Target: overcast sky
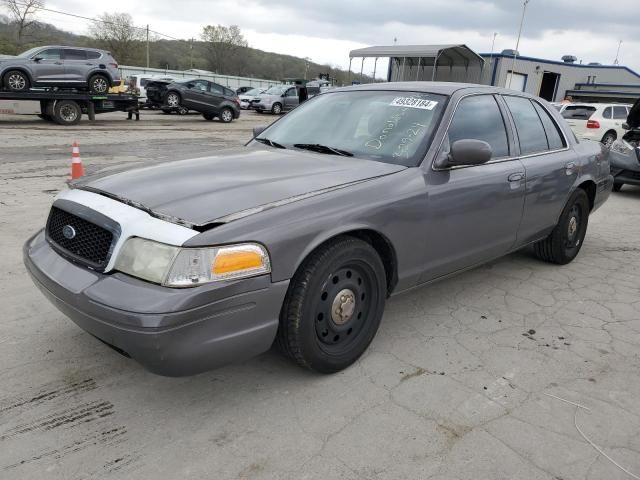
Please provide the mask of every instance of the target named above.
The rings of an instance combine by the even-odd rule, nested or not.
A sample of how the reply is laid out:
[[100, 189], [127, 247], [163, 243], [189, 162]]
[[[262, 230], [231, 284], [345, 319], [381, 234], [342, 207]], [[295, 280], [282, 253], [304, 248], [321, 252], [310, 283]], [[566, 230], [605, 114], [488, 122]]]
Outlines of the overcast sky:
[[[153, 2], [136, 0], [111, 0], [107, 3], [82, 0], [46, 0], [46, 7], [87, 16], [95, 16], [105, 10], [130, 13], [138, 25], [150, 24], [150, 28], [180, 38], [198, 37], [204, 24], [240, 25], [251, 47], [294, 55], [346, 68], [349, 62], [349, 50], [365, 46], [393, 44], [395, 37], [398, 44], [423, 44], [464, 43], [478, 52], [490, 52], [493, 32], [497, 32], [495, 52], [514, 47], [522, 8], [521, 0], [208, 0], [157, 0]], [[619, 40], [623, 41], [619, 59], [621, 64], [640, 72], [640, 30], [638, 26], [639, 0], [529, 0], [519, 52], [523, 55], [559, 60], [562, 55], [573, 54], [584, 62], [613, 63]], [[71, 32], [86, 33], [87, 21], [44, 12], [39, 14], [39, 18]], [[373, 59], [364, 64], [365, 73], [373, 70]], [[359, 60], [354, 62], [354, 69], [360, 70]]]

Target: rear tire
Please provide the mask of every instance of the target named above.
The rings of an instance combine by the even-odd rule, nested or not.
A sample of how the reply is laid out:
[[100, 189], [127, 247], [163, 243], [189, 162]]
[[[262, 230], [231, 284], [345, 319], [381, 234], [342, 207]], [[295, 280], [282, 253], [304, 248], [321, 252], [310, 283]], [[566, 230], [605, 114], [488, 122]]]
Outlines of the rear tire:
[[621, 189], [624, 183], [614, 182], [613, 187], [613, 192], [619, 192]]
[[60, 100], [55, 102], [53, 109], [53, 120], [60, 125], [68, 126], [77, 124], [81, 121], [82, 111], [80, 106], [77, 102], [70, 100]]
[[108, 78], [104, 75], [100, 74], [92, 75], [88, 81], [88, 85], [90, 93], [103, 95], [108, 93], [110, 86], [110, 82]]
[[385, 306], [387, 289], [385, 269], [378, 254], [370, 244], [352, 237], [339, 237], [320, 247], [309, 256], [300, 267], [292, 280], [282, 308], [276, 342], [279, 349], [300, 366], [322, 373], [334, 373], [350, 366], [365, 352], [377, 332]]
[[29, 90], [30, 86], [30, 81], [28, 76], [23, 72], [17, 70], [13, 70], [8, 72], [4, 77], [3, 85], [10, 91], [19, 92]]
[[225, 106], [220, 113], [219, 118], [222, 123], [231, 123], [233, 120], [234, 116], [233, 112], [231, 108], [226, 107]]
[[548, 237], [534, 244], [534, 250], [537, 257], [547, 262], [563, 265], [571, 262], [578, 254], [582, 246], [586, 234], [590, 209], [589, 200], [585, 191], [579, 188], [570, 197], [561, 215], [558, 223]]

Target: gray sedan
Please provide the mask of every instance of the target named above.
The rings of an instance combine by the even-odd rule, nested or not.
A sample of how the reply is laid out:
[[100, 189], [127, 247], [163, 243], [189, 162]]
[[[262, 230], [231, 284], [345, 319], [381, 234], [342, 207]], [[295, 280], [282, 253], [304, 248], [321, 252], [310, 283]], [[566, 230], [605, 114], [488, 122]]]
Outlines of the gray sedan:
[[55, 305], [83, 329], [157, 373], [174, 376], [192, 374], [264, 352], [275, 343], [282, 352], [303, 367], [328, 374], [346, 368], [359, 358], [376, 335], [388, 297], [425, 285], [530, 245], [541, 260], [564, 265], [577, 257], [585, 239], [589, 215], [609, 197], [613, 182], [605, 149], [599, 143], [576, 140], [561, 117], [545, 101], [515, 91], [461, 84], [408, 82], [357, 86], [319, 95], [265, 129], [242, 149], [222, 152], [211, 157], [167, 163], [87, 180], [58, 195], [52, 206], [46, 227], [25, 242], [24, 261], [36, 285]]

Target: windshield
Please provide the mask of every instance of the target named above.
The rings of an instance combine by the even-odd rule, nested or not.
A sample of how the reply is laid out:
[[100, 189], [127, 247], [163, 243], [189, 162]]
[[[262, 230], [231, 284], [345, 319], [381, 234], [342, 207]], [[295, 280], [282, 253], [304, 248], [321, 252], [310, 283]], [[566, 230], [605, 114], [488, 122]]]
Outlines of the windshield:
[[31, 49], [30, 49], [18, 55], [19, 58], [28, 58], [30, 57], [37, 52], [43, 48], [41, 47], [36, 47]]
[[297, 108], [261, 133], [257, 138], [262, 143], [287, 148], [305, 148], [324, 153], [340, 154], [400, 165], [415, 166], [422, 160], [445, 103], [446, 96], [427, 93], [388, 91], [341, 91], [319, 95]]
[[258, 88], [254, 88], [246, 92], [244, 95], [249, 96], [253, 96], [258, 95], [260, 94], [262, 90]]
[[286, 88], [288, 88], [288, 86], [284, 86], [280, 85], [281, 86], [274, 86], [268, 89], [265, 93], [265, 94], [272, 95], [279, 95], [283, 93]]

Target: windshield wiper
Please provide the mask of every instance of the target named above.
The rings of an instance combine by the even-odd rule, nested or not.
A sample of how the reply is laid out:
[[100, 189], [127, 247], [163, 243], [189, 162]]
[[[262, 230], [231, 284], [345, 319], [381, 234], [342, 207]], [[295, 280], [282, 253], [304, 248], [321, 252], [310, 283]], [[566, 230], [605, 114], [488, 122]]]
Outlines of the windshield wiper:
[[294, 144], [293, 147], [301, 149], [304, 149], [320, 153], [331, 154], [343, 156], [352, 157], [353, 153], [340, 149], [320, 144]]
[[254, 140], [272, 147], [282, 149], [286, 149], [286, 147], [282, 145], [267, 138], [261, 138], [256, 137]]

